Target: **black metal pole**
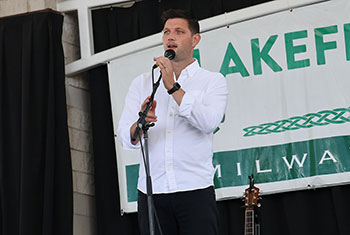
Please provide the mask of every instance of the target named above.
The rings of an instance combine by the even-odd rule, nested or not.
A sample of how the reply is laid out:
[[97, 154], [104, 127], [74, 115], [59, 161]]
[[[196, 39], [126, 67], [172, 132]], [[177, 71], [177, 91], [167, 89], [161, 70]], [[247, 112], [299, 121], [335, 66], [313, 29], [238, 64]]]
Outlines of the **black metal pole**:
[[146, 179], [147, 196], [149, 223], [150, 235], [154, 235], [155, 233], [154, 219], [153, 202], [153, 197], [152, 182], [150, 172], [149, 156], [148, 143], [148, 128], [143, 132], [144, 134], [144, 138], [145, 154], [146, 156], [145, 157], [146, 165], [145, 163]]
[[[149, 124], [148, 122], [147, 124], [145, 119], [152, 105], [154, 98], [155, 93], [159, 86], [161, 78], [161, 75], [160, 75], [157, 82], [153, 84], [153, 89], [149, 102], [146, 107], [144, 111], [139, 113], [140, 118], [138, 119], [136, 129], [132, 137], [133, 142], [134, 141], [138, 138], [140, 134], [140, 130], [144, 131], [143, 132], [144, 143], [145, 149], [144, 160], [146, 179], [147, 201], [148, 212], [149, 220], [149, 225], [150, 235], [154, 235], [155, 233], [154, 218], [155, 212], [153, 208], [153, 198], [152, 181], [150, 171], [149, 153], [148, 142], [148, 129], [153, 126], [154, 126], [154, 123]], [[141, 141], [141, 145], [142, 147], [142, 143]]]

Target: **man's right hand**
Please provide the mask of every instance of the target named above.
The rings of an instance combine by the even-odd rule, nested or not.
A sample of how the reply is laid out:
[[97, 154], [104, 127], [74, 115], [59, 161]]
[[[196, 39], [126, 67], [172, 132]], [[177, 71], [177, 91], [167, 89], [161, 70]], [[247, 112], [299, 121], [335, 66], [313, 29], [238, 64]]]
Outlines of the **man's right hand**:
[[[157, 117], [155, 113], [156, 105], [156, 101], [154, 100], [152, 104], [151, 109], [149, 110], [145, 119], [147, 123], [156, 122], [157, 122]], [[148, 96], [145, 100], [141, 106], [141, 108], [140, 112], [142, 112], [145, 110], [150, 99], [150, 96]], [[131, 138], [136, 130], [137, 122], [136, 122], [131, 126], [130, 130], [130, 134]], [[136, 140], [134, 141], [131, 140], [131, 143], [134, 145], [138, 143], [140, 139], [141, 135], [141, 132], [140, 134]]]
[[[148, 113], [145, 119], [147, 123], [156, 122], [157, 122], [157, 117], [155, 113], [156, 105], [156, 101], [154, 100], [152, 104], [151, 108]], [[141, 112], [143, 112], [145, 110], [150, 99], [150, 96], [148, 96], [143, 103], [141, 107]]]

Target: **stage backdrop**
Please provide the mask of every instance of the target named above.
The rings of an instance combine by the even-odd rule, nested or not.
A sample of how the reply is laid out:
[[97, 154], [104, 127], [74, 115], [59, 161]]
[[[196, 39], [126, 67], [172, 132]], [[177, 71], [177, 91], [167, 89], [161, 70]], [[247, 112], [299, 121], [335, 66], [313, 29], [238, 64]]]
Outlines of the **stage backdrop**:
[[[346, 0], [338, 0], [308, 6], [261, 17], [203, 33], [201, 41], [194, 54], [203, 68], [220, 72], [226, 77], [229, 89], [229, 99], [225, 116], [214, 135], [214, 155], [213, 162], [216, 172], [214, 181], [218, 200], [241, 197], [248, 183], [248, 176], [254, 174], [256, 183], [264, 194], [350, 183], [350, 78], [350, 3]], [[163, 54], [162, 45], [114, 60], [108, 66], [112, 108], [115, 133], [124, 104], [124, 100], [131, 81], [141, 73], [150, 71], [153, 63], [152, 57]], [[139, 151], [124, 151], [116, 140], [121, 205], [122, 211], [131, 212], [136, 210]]]

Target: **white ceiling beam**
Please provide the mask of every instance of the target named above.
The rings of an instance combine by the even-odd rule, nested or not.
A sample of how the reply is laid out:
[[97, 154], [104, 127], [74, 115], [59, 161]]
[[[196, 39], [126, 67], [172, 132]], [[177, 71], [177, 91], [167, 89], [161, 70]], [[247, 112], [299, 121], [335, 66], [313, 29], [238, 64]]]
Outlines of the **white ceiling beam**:
[[87, 8], [79, 8], [78, 11], [78, 22], [84, 22], [83, 24], [79, 23], [79, 29], [80, 47], [81, 59], [85, 58], [89, 58], [90, 56], [94, 54], [93, 37], [92, 21], [91, 16], [91, 10]]
[[124, 2], [132, 2], [134, 1], [120, 0], [68, 0], [70, 1], [65, 1], [57, 3], [57, 10], [61, 12], [67, 12], [76, 10], [80, 8], [81, 7], [91, 8], [103, 6], [107, 5], [111, 5], [118, 4]]
[[65, 70], [66, 76], [72, 76], [76, 75], [76, 74], [97, 66], [101, 64], [104, 64], [111, 60], [131, 54], [142, 50], [147, 48], [151, 48], [162, 44], [161, 33], [153, 35], [124, 44], [92, 55], [88, 58], [83, 58], [68, 64], [65, 66]]

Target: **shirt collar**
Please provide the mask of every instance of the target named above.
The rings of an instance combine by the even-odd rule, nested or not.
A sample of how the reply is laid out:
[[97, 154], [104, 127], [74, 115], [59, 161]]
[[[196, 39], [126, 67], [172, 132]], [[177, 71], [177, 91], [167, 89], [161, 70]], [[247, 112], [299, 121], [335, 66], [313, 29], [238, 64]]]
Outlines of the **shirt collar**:
[[196, 58], [194, 61], [195, 62], [193, 62], [186, 67], [182, 72], [184, 72], [189, 76], [187, 77], [192, 77], [197, 71], [200, 67], [198, 62]]

